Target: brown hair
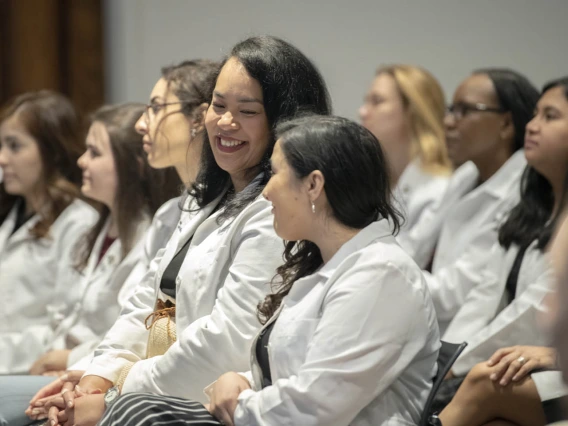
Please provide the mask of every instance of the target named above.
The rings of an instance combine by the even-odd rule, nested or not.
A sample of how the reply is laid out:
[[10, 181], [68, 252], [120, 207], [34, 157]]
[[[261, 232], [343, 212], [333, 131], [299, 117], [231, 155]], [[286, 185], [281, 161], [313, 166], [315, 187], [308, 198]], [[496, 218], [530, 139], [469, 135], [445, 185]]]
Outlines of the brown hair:
[[435, 174], [451, 174], [452, 167], [447, 152], [443, 122], [445, 114], [445, 97], [439, 82], [429, 72], [422, 68], [410, 65], [396, 64], [382, 67], [377, 70], [376, 75], [385, 74], [390, 75], [395, 81], [404, 103], [410, 114], [410, 126], [412, 141], [412, 158], [419, 158], [421, 167], [426, 171]]
[[[121, 105], [105, 106], [96, 111], [91, 117], [91, 123], [98, 122], [103, 124], [109, 136], [110, 144], [117, 175], [117, 190], [115, 196], [116, 212], [118, 235], [122, 245], [122, 257], [126, 256], [133, 246], [136, 231], [138, 225], [145, 215], [153, 216], [157, 209], [166, 201], [178, 195], [179, 178], [175, 180], [171, 178], [176, 172], [170, 168], [157, 170], [150, 167], [147, 161], [147, 157], [143, 150], [142, 136], [135, 131], [135, 124], [143, 113], [145, 105], [130, 103]], [[110, 213], [108, 207], [104, 206], [102, 210], [99, 220], [81, 243], [83, 247], [79, 251], [78, 269], [83, 269], [87, 263], [96, 241]]]
[[[28, 92], [17, 97], [9, 103], [0, 115], [0, 123], [16, 115], [19, 121], [29, 134], [37, 143], [40, 153], [43, 169], [42, 182], [47, 200], [45, 208], [41, 213], [41, 218], [29, 232], [36, 238], [42, 238], [47, 236], [51, 226], [62, 212], [80, 195], [79, 187], [81, 180], [81, 172], [77, 164], [77, 160], [82, 153], [84, 147], [81, 135], [81, 127], [78, 115], [71, 102], [61, 94], [46, 90], [35, 92]], [[22, 197], [7, 194], [3, 186], [0, 189], [0, 224], [5, 219], [17, 200]]]

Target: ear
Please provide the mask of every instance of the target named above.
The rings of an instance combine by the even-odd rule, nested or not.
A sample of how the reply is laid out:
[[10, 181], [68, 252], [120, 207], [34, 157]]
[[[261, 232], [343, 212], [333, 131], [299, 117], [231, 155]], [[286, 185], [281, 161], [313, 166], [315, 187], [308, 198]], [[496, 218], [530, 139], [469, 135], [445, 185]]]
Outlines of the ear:
[[503, 120], [500, 132], [500, 136], [502, 140], [513, 140], [515, 135], [515, 131], [514, 124], [512, 116], [510, 112], [505, 113], [507, 114], [503, 114]]
[[207, 103], [203, 103], [200, 105], [194, 110], [193, 117], [192, 129], [195, 129], [196, 133], [200, 133], [204, 129], [204, 125], [205, 117], [208, 107], [209, 109], [209, 104]]
[[304, 180], [310, 202], [315, 203], [320, 197], [324, 191], [325, 179], [323, 175], [320, 170], [315, 170], [310, 173]]

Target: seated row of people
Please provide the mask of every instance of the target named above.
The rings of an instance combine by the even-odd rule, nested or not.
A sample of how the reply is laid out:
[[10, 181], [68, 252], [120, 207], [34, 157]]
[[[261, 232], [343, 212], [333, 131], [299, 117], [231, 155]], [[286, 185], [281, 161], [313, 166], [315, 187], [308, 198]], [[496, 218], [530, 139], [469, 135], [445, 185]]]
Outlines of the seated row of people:
[[[62, 269], [67, 282], [45, 280], [45, 290], [54, 297], [42, 306], [43, 335], [17, 321], [5, 351], [13, 360], [4, 373], [58, 374], [71, 370], [60, 378], [6, 376], [0, 379], [1, 394], [34, 396], [26, 413], [34, 419], [47, 418], [54, 424], [96, 424], [109, 405], [103, 424], [150, 424], [158, 420], [212, 424], [417, 424], [435, 376], [441, 328], [444, 340], [470, 342], [445, 385], [451, 398], [469, 370], [506, 344], [546, 345], [535, 318], [551, 288], [550, 269], [544, 252], [560, 215], [568, 166], [563, 148], [568, 110], [567, 82], [561, 79], [546, 88], [541, 98], [526, 78], [510, 70], [478, 70], [461, 84], [444, 119], [442, 91], [432, 77], [421, 69], [403, 66], [380, 69], [361, 113], [366, 128], [333, 116], [325, 82], [310, 60], [290, 44], [272, 37], [254, 37], [237, 44], [223, 64], [194, 60], [163, 70], [146, 111], [134, 106], [105, 107], [95, 115], [87, 139], [88, 152], [78, 161], [83, 171], [83, 195], [103, 204], [98, 221], [88, 206], [92, 221], [76, 232], [66, 255], [45, 261]], [[14, 137], [0, 124], [0, 158], [7, 192], [16, 167], [3, 158]], [[11, 424], [26, 424], [22, 405], [0, 406], [0, 415]], [[182, 197], [174, 198], [177, 182], [165, 168], [173, 166], [186, 188]], [[23, 205], [29, 205], [25, 193], [12, 190]], [[7, 242], [16, 227], [5, 220]], [[26, 333], [38, 336], [30, 350]], [[26, 277], [26, 268], [10, 268]], [[442, 119], [445, 126], [448, 152], [444, 144]], [[84, 263], [71, 263], [75, 253]], [[449, 158], [458, 168], [452, 175]]]

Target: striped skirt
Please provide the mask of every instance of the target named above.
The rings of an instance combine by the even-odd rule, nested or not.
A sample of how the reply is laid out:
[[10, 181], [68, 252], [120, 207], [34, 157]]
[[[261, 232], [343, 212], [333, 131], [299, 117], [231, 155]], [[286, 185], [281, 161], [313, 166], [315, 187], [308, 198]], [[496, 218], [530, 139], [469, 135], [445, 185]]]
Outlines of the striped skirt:
[[204, 406], [200, 403], [180, 398], [146, 393], [130, 393], [122, 396], [106, 411], [98, 426], [134, 426], [167, 425], [171, 426], [182, 425], [223, 425], [216, 418], [211, 415]]

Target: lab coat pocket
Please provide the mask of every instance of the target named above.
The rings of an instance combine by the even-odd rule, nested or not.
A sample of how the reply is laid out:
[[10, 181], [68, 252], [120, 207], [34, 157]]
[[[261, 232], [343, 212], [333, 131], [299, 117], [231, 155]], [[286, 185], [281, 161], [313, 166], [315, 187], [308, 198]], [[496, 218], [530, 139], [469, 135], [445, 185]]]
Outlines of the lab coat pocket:
[[[282, 324], [278, 324], [270, 337], [268, 348], [271, 370], [276, 371], [278, 377], [284, 377], [296, 374], [304, 363], [307, 355], [314, 332], [320, 320], [319, 318], [299, 319], [292, 318]], [[277, 377], [273, 377], [273, 381], [278, 378]]]

